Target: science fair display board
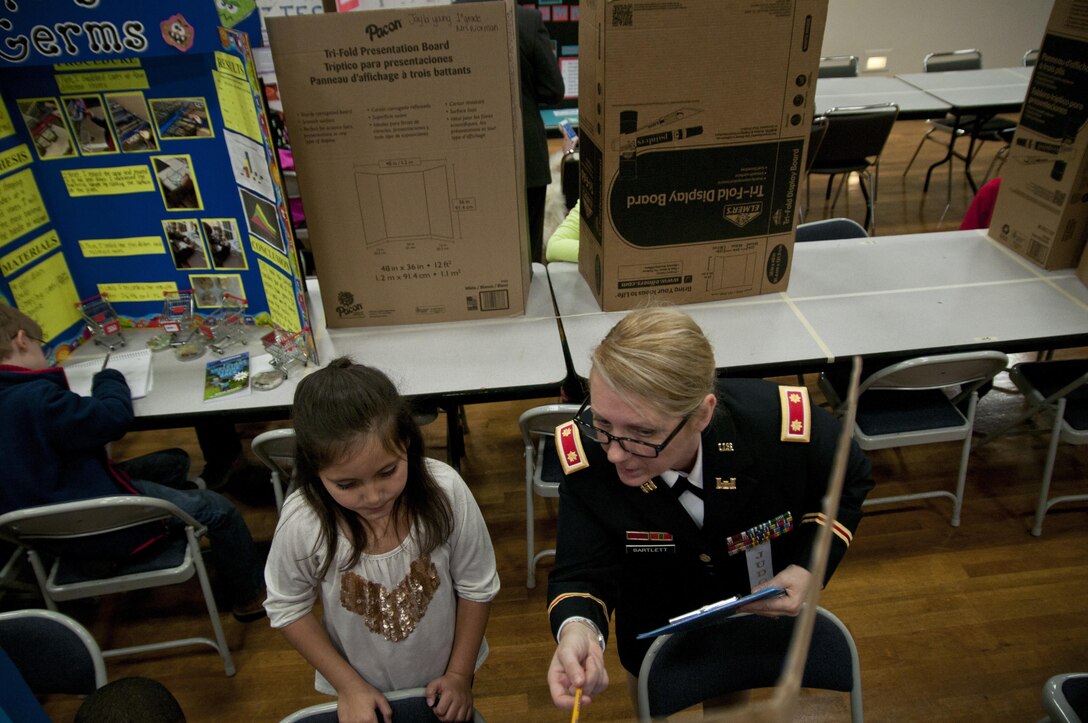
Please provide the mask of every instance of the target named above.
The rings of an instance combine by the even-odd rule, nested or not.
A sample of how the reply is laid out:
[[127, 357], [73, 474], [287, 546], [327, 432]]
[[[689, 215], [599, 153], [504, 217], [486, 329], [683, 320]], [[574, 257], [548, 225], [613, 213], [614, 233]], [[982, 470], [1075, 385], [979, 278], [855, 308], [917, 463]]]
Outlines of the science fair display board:
[[210, 0], [185, 0], [169, 3], [134, 0], [5, 0], [0, 21], [0, 303], [14, 304], [38, 322], [59, 361], [79, 343], [86, 327], [78, 302], [105, 294], [124, 327], [158, 327], [166, 296], [191, 288], [197, 317], [213, 314], [226, 296], [246, 299], [247, 322], [297, 332], [309, 328], [302, 276], [248, 38], [261, 38], [256, 6], [252, 0], [225, 4]]

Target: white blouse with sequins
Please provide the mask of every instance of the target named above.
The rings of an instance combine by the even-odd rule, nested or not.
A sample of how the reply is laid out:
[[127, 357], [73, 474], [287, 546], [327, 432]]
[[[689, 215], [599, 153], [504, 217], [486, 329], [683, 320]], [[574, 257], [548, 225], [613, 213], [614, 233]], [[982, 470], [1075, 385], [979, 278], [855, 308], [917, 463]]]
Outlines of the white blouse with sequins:
[[[457, 472], [443, 462], [427, 459], [428, 468], [449, 500], [454, 518], [453, 532], [446, 542], [427, 555], [421, 555], [411, 534], [395, 550], [379, 555], [362, 555], [353, 570], [341, 571], [350, 554], [350, 544], [341, 533], [335, 558], [324, 580], [316, 577], [326, 552], [317, 544], [320, 528], [317, 516], [298, 490], [291, 494], [284, 503], [265, 569], [267, 591], [266, 608], [273, 628], [282, 628], [311, 612], [320, 596], [324, 625], [335, 648], [370, 684], [383, 691], [424, 686], [444, 674], [454, 637], [457, 596], [475, 602], [489, 602], [500, 590], [495, 555], [483, 517], [469, 489]], [[317, 672], [314, 686], [320, 692], [336, 695], [335, 689]], [[487, 642], [483, 641], [476, 664], [478, 669], [487, 655]]]

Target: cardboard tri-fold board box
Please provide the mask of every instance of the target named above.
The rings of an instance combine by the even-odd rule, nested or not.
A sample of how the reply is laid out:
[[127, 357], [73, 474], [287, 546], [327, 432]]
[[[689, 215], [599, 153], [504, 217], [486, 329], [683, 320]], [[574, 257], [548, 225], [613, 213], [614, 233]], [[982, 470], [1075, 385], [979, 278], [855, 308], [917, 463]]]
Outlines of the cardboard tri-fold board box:
[[1002, 180], [989, 231], [990, 236], [1047, 270], [1075, 266], [1088, 234], [1088, 25], [1084, 21], [1088, 6], [1086, 0], [1055, 0], [1016, 133], [1002, 172]]
[[827, 6], [826, 0], [799, 0], [765, 3], [713, 0], [687, 0], [683, 2], [582, 0], [580, 7], [580, 269], [604, 310], [629, 309], [655, 300], [683, 303], [732, 298], [784, 290], [788, 284], [798, 192], [801, 187]]
[[512, 0], [493, 2], [403, 8], [268, 19], [270, 42], [328, 326], [341, 327], [430, 322], [522, 315], [530, 285], [515, 27]]

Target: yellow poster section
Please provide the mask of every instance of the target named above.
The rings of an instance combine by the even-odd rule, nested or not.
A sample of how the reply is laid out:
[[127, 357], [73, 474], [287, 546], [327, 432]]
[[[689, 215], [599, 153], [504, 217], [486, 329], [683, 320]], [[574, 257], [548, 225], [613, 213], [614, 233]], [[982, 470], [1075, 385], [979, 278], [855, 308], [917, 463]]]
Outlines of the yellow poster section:
[[275, 264], [285, 272], [290, 273], [290, 270], [287, 265], [287, 258], [280, 252], [261, 240], [254, 236], [250, 235], [251, 248], [257, 254], [267, 260]]
[[158, 236], [117, 238], [109, 239], [94, 239], [80, 240], [79, 244], [84, 257], [90, 258], [97, 257], [111, 257], [145, 255], [165, 254], [166, 250], [162, 238]]
[[0, 139], [5, 138], [15, 133], [15, 131], [9, 115], [4, 104], [0, 102]]
[[0, 174], [5, 174], [29, 165], [33, 161], [33, 157], [28, 147], [24, 144], [21, 144], [1, 153], [0, 154]]
[[156, 191], [156, 187], [148, 167], [136, 165], [105, 168], [90, 168], [65, 170], [61, 172], [70, 196], [75, 197], [103, 195], [114, 195]]
[[18, 308], [32, 318], [42, 327], [43, 337], [48, 342], [81, 319], [77, 306], [79, 299], [63, 254], [59, 251], [9, 283]]
[[217, 69], [235, 77], [242, 79], [246, 78], [245, 66], [242, 60], [234, 56], [221, 52], [217, 51], [214, 53]]
[[259, 143], [263, 142], [249, 82], [218, 71], [212, 71], [225, 127], [243, 134]]
[[85, 93], [100, 91], [117, 91], [124, 90], [149, 89], [146, 73], [142, 70], [120, 70], [114, 71], [61, 74], [55, 76], [59, 91], [63, 94]]
[[60, 240], [55, 230], [50, 230], [0, 258], [0, 272], [5, 277], [9, 277], [39, 259], [44, 257], [50, 252], [60, 247]]
[[49, 222], [49, 217], [30, 168], [26, 168], [0, 181], [0, 246], [7, 244], [35, 228]]
[[125, 302], [135, 302], [162, 301], [165, 292], [177, 292], [177, 282], [158, 282], [102, 283], [97, 285], [98, 292], [109, 296], [110, 303]]
[[272, 321], [288, 331], [294, 333], [301, 330], [301, 324], [294, 292], [294, 285], [290, 278], [281, 274], [271, 266], [259, 260], [258, 264]]

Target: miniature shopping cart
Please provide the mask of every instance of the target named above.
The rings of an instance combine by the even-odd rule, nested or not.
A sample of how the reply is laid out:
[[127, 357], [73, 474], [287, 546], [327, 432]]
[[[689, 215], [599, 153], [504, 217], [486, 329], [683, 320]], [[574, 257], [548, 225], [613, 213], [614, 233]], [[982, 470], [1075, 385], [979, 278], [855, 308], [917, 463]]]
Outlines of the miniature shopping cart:
[[205, 318], [199, 329], [206, 340], [207, 346], [216, 353], [222, 355], [227, 350], [234, 346], [247, 344], [245, 325], [245, 315], [247, 307], [247, 300], [225, 292], [219, 306], [209, 314]]
[[308, 366], [310, 358], [305, 341], [305, 334], [310, 330], [306, 326], [299, 332], [291, 333], [275, 325], [272, 330], [261, 338], [262, 343], [271, 358], [271, 370], [258, 373], [252, 379], [253, 388], [260, 391], [267, 391], [277, 388], [288, 378], [291, 368]]
[[126, 341], [121, 331], [121, 326], [119, 318], [109, 301], [107, 294], [100, 294], [80, 301], [76, 305], [95, 344], [103, 346], [112, 352], [115, 348], [126, 346]]

